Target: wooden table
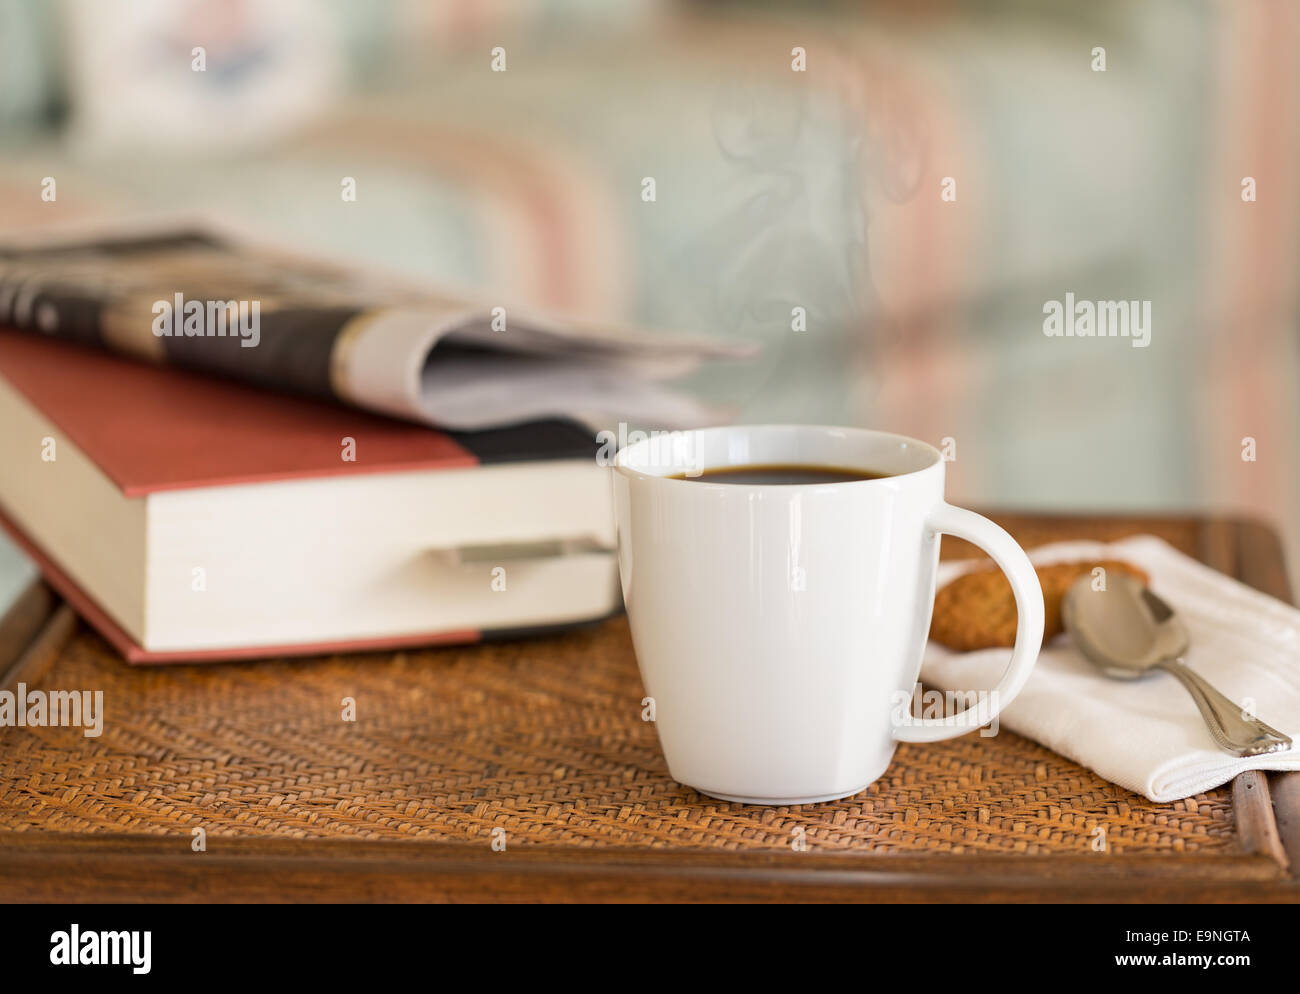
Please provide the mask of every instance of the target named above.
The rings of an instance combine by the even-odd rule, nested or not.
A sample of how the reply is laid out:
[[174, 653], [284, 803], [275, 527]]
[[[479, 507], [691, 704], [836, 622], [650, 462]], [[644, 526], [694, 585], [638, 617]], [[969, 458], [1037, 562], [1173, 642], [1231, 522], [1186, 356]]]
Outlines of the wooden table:
[[[0, 900], [13, 901], [847, 900], [851, 901], [1166, 900], [1295, 901], [1300, 898], [1300, 775], [1244, 774], [1231, 785], [1173, 804], [1154, 804], [1013, 733], [902, 747], [885, 777], [859, 796], [828, 804], [780, 808], [745, 807], [706, 798], [668, 778], [651, 724], [641, 719], [642, 692], [624, 618], [544, 639], [386, 654], [154, 668], [130, 668], [63, 607], [57, 607], [3, 679], [4, 685], [105, 691], [105, 727], [97, 739], [70, 728], [0, 729]], [[1277, 539], [1267, 528], [1245, 521], [1187, 517], [1103, 518], [994, 514], [1026, 546], [1067, 538], [1112, 539], [1149, 532], [1277, 597], [1291, 597]], [[27, 605], [30, 620], [53, 606], [42, 594]], [[944, 556], [973, 555], [964, 543], [945, 539]], [[356, 700], [356, 721], [341, 718], [345, 696]]]

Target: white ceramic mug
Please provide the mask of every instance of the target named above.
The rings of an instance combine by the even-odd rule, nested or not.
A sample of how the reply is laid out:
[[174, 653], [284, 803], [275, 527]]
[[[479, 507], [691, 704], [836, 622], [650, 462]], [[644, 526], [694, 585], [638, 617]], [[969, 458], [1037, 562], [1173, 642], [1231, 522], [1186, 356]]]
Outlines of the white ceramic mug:
[[[1043, 599], [1035, 572], [1020, 546], [996, 523], [944, 502], [944, 460], [935, 447], [903, 436], [851, 428], [777, 425], [715, 428], [642, 439], [622, 449], [615, 462], [614, 485], [621, 580], [637, 659], [670, 773], [675, 780], [717, 798], [755, 804], [808, 804], [856, 794], [885, 773], [899, 741], [926, 742], [953, 737], [988, 723], [1020, 692], [1039, 654], [1044, 626]], [[917, 680], [931, 617], [941, 533], [964, 538], [983, 548], [1009, 577], [1019, 613], [1016, 641], [1005, 676], [980, 705], [949, 718], [897, 717], [899, 699], [910, 699]], [[890, 476], [836, 483], [756, 485], [670, 478], [683, 473], [746, 465], [802, 465], [858, 469]]]

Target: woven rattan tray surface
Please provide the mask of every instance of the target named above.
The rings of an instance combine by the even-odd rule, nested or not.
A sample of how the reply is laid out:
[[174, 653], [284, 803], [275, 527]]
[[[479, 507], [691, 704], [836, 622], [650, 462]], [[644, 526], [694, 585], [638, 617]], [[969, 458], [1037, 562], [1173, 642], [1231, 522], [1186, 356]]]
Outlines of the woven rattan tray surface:
[[[1245, 876], [1285, 876], [1277, 830], [1237, 811], [1245, 787], [1263, 790], [1268, 821], [1268, 781], [1230, 785], [1175, 804], [1154, 804], [1013, 733], [968, 736], [935, 745], [903, 745], [886, 776], [858, 796], [822, 805], [764, 808], [714, 801], [670, 780], [651, 723], [642, 720], [642, 689], [624, 617], [581, 630], [514, 642], [323, 658], [147, 668], [126, 666], [94, 632], [80, 626], [39, 680], [40, 687], [103, 689], [105, 717], [102, 736], [88, 739], [77, 729], [0, 729], [0, 850], [47, 856], [56, 841], [127, 840], [189, 853], [199, 827], [209, 855], [227, 846], [253, 859], [258, 840], [348, 840], [352, 843], [438, 841], [437, 853], [489, 853], [494, 838], [516, 857], [565, 851], [778, 854], [878, 856], [935, 854], [1095, 858], [1102, 830], [1110, 863], [1139, 857], [1248, 859], [1268, 856]], [[1000, 519], [1027, 546], [1065, 538], [1111, 538], [1150, 532], [1230, 573], [1285, 597], [1285, 578], [1274, 538], [1259, 526], [1194, 519], [1073, 519], [1001, 514]], [[970, 546], [945, 540], [945, 556], [970, 555]], [[355, 700], [355, 721], [343, 721], [344, 698]]]

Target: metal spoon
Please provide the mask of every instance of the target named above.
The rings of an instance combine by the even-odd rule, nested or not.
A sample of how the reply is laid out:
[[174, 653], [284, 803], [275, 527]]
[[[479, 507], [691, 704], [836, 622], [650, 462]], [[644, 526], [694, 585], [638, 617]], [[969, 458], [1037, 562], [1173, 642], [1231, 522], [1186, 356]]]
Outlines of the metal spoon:
[[1255, 718], [1243, 715], [1243, 709], [1218, 691], [1186, 665], [1182, 658], [1191, 644], [1189, 633], [1172, 608], [1136, 579], [1110, 571], [1105, 590], [1094, 590], [1091, 576], [1080, 577], [1067, 592], [1062, 603], [1062, 622], [1083, 655], [1107, 675], [1121, 679], [1135, 679], [1157, 667], [1175, 675], [1192, 695], [1215, 741], [1225, 750], [1239, 756], [1252, 756], [1292, 748], [1292, 739]]

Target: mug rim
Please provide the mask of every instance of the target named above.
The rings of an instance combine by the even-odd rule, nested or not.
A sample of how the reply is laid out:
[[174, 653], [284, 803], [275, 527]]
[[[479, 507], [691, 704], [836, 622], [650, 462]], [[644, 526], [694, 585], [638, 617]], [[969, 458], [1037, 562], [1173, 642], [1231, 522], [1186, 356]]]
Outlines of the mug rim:
[[[879, 440], [890, 440], [922, 450], [931, 456], [930, 462], [920, 468], [902, 473], [893, 473], [886, 476], [847, 481], [790, 484], [776, 483], [712, 484], [737, 489], [777, 489], [785, 492], [801, 489], [885, 484], [929, 472], [937, 465], [942, 465], [943, 456], [937, 447], [911, 436], [869, 428], [814, 424], [763, 423], [751, 424], [719, 425], [663, 432], [667, 434], [696, 435], [739, 430], [759, 431], [780, 430], [807, 432], [832, 432], [871, 436]], [[655, 435], [651, 435], [619, 450], [614, 457], [613, 470], [631, 479], [652, 480], [673, 484], [699, 483], [699, 479], [685, 479], [645, 472], [627, 465], [625, 459], [626, 454], [651, 443]]]

